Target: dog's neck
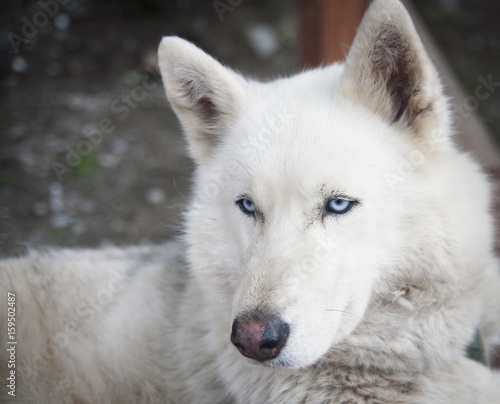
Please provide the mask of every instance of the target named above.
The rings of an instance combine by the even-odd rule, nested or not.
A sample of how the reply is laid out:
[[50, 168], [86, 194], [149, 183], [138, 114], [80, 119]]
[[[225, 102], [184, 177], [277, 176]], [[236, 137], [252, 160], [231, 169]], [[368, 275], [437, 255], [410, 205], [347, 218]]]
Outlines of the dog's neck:
[[[432, 299], [430, 290], [415, 290], [407, 286], [385, 294], [374, 296], [363, 320], [347, 338], [331, 348], [324, 360], [329, 363], [342, 364], [353, 369], [373, 369], [381, 374], [404, 373], [410, 375], [422, 373], [431, 368], [440, 368], [455, 360], [460, 356], [467, 356], [480, 362], [486, 364], [486, 357], [476, 322], [473, 317], [461, 322], [454, 318], [453, 307], [460, 304], [460, 298], [453, 299], [448, 296], [446, 300]], [[456, 331], [457, 328], [468, 330], [459, 335]], [[428, 304], [421, 303], [427, 299]], [[439, 338], [435, 337], [438, 332]]]

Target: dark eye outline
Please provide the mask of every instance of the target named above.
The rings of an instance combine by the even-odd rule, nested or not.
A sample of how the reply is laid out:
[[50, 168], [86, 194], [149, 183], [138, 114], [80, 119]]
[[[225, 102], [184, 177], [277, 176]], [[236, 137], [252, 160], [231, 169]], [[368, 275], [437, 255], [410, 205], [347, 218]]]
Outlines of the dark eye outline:
[[[353, 207], [357, 205], [359, 203], [351, 198], [339, 195], [332, 198], [330, 198], [326, 201], [324, 209], [325, 215], [341, 215], [345, 214], [350, 211]], [[341, 210], [336, 210], [331, 208], [331, 203], [335, 201], [337, 201], [348, 202], [348, 203], [347, 207]]]
[[[250, 216], [255, 216], [256, 210], [255, 205], [251, 199], [247, 197], [244, 196], [239, 198], [236, 202], [236, 204], [245, 215]], [[248, 205], [249, 203], [251, 206], [250, 208]]]

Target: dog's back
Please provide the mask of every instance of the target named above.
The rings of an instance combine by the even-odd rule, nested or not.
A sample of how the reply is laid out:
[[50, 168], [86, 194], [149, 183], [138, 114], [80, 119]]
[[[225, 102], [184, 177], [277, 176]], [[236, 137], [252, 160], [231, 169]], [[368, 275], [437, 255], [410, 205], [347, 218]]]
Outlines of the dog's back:
[[[166, 347], [172, 346], [175, 325], [172, 308], [178, 306], [179, 295], [184, 287], [184, 267], [179, 258], [180, 249], [176, 242], [154, 247], [108, 248], [100, 250], [56, 250], [32, 251], [25, 257], [0, 261], [0, 292], [6, 301], [9, 294], [12, 305], [11, 350], [2, 360], [1, 372], [4, 382], [14, 369], [15, 388], [12, 395], [16, 401], [26, 403], [110, 403], [164, 402], [167, 392], [170, 359]], [[2, 310], [0, 327], [1, 334], [6, 336], [8, 322]], [[14, 366], [8, 367], [4, 359], [10, 359]]]

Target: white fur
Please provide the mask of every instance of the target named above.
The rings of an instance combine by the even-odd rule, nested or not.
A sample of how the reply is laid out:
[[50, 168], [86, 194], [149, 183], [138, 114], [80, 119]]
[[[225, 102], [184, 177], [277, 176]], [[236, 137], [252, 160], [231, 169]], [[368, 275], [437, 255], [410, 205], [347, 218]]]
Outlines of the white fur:
[[[65, 397], [69, 402], [270, 403], [500, 403], [500, 375], [465, 357], [465, 349], [479, 328], [488, 347], [495, 343], [500, 332], [500, 282], [492, 249], [493, 228], [489, 210], [490, 186], [475, 162], [455, 148], [451, 138], [450, 115], [439, 79], [402, 5], [396, 0], [375, 0], [364, 18], [346, 63], [320, 68], [265, 84], [246, 80], [189, 43], [177, 37], [164, 37], [159, 50], [159, 61], [168, 97], [183, 125], [196, 164], [192, 202], [185, 214], [186, 226], [184, 248], [178, 245], [139, 249], [31, 253], [28, 257], [3, 262], [0, 274], [2, 296], [9, 290], [17, 292], [19, 315], [19, 394], [28, 402], [55, 402]], [[230, 342], [231, 324], [238, 315], [254, 313], [272, 313], [290, 325], [290, 335], [279, 356], [260, 365], [242, 356]], [[41, 370], [33, 365], [33, 352], [42, 352], [53, 337], [72, 320], [83, 325]], [[128, 281], [91, 319], [85, 298], [104, 295], [116, 271], [122, 271]], [[358, 200], [358, 205], [344, 215], [324, 215], [324, 205], [333, 194]], [[243, 213], [235, 202], [244, 195], [259, 209], [254, 218]], [[39, 370], [22, 379], [22, 369]], [[187, 256], [187, 274], [178, 257]]]

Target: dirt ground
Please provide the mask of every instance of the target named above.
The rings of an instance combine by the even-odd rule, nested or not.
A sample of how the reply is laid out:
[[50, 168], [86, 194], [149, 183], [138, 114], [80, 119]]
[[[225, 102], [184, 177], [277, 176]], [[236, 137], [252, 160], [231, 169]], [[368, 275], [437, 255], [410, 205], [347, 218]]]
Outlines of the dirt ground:
[[[110, 243], [119, 245], [157, 242], [179, 234], [180, 213], [186, 203], [192, 164], [185, 156], [185, 146], [178, 123], [166, 101], [159, 77], [154, 68], [156, 48], [162, 35], [175, 34], [191, 40], [222, 61], [244, 73], [263, 79], [297, 72], [297, 2], [281, 0], [221, 1], [227, 8], [216, 8], [213, 1], [199, 0], [140, 1], [98, 0], [42, 0], [58, 7], [41, 8], [39, 1], [0, 1], [0, 83], [0, 256], [21, 254], [29, 247], [41, 245], [76, 246], [97, 246]], [[447, 24], [437, 37], [453, 43], [467, 42], [472, 51], [464, 56], [450, 56], [465, 79], [488, 73], [498, 65], [498, 29], [493, 21], [482, 31], [471, 31], [470, 24], [485, 25], [480, 18], [471, 22], [464, 15], [469, 16], [470, 1], [462, 1], [454, 11], [457, 1], [436, 1], [419, 7], [431, 25], [444, 20]], [[494, 131], [498, 122], [499, 92], [480, 108], [488, 111], [485, 118]], [[481, 54], [492, 62], [488, 68], [475, 64]], [[484, 1], [493, 8], [482, 12], [487, 17], [496, 10], [494, 1]], [[250, 36], [256, 32], [261, 36], [254, 43]], [[468, 30], [454, 31], [458, 25]], [[259, 51], [258, 45], [268, 45]]]
[[[0, 255], [21, 254], [27, 247], [40, 245], [89, 246], [158, 242], [178, 234], [179, 214], [186, 202], [192, 165], [185, 155], [185, 146], [178, 123], [166, 100], [158, 73], [154, 70], [156, 50], [161, 36], [175, 34], [191, 40], [219, 59], [246, 74], [263, 79], [296, 71], [296, 11], [292, 3], [285, 1], [255, 1], [250, 8], [245, 3], [222, 12], [215, 9], [211, 1], [99, 1], [72, 0], [49, 21], [46, 27], [39, 28], [36, 43], [20, 43], [18, 54], [12, 53], [12, 44], [2, 32], [2, 54], [8, 55], [8, 65], [3, 58], [2, 73], [0, 160]], [[27, 2], [9, 15], [9, 31], [22, 36], [24, 21], [37, 22], [35, 14], [41, 10], [37, 2]], [[269, 29], [275, 44], [273, 54], [260, 54], [252, 48], [248, 32]], [[16, 45], [19, 39], [11, 35]]]

